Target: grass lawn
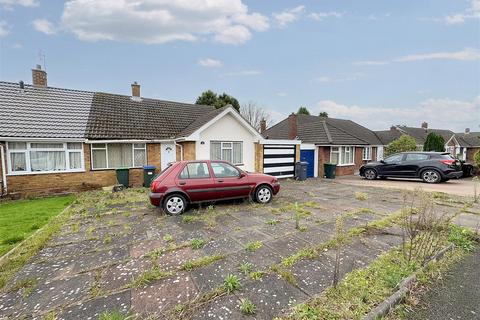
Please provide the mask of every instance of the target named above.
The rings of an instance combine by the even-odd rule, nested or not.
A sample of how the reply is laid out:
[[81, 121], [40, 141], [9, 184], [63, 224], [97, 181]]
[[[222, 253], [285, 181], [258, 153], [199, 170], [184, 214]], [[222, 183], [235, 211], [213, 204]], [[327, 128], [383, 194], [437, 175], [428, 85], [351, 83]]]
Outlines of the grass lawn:
[[23, 200], [0, 202], [0, 256], [1, 256], [38, 229], [45, 225], [51, 218], [57, 215], [75, 199], [73, 195], [62, 196], [28, 200]]

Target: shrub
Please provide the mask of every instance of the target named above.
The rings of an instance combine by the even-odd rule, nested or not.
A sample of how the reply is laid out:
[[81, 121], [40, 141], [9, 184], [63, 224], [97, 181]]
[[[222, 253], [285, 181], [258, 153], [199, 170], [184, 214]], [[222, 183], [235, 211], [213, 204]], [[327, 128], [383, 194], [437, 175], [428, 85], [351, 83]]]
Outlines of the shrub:
[[432, 151], [441, 152], [445, 151], [445, 141], [443, 137], [433, 132], [430, 132], [427, 136], [423, 147], [423, 151]]
[[474, 161], [476, 165], [476, 166], [480, 167], [480, 150], [478, 150], [474, 155]]
[[413, 137], [403, 134], [399, 138], [391, 142], [385, 149], [385, 156], [389, 156], [389, 155], [401, 152], [414, 151], [417, 149], [416, 141]]

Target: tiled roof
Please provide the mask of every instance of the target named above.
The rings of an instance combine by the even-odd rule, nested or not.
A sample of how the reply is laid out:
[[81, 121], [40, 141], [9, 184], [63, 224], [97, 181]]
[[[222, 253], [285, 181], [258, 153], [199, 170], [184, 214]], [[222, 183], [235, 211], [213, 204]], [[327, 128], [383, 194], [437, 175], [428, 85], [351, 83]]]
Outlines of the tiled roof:
[[209, 121], [218, 115], [226, 109], [228, 107], [223, 107], [206, 113], [195, 120], [189, 125], [179, 133], [176, 135], [179, 137], [185, 137], [191, 134], [197, 130]]
[[469, 147], [480, 147], [480, 132], [471, 132], [467, 134], [463, 133], [455, 133], [455, 137], [460, 145], [460, 146]]
[[[305, 143], [312, 143], [326, 145], [359, 145], [380, 144], [378, 139], [373, 132], [365, 132], [370, 130], [363, 127], [351, 121], [339, 119], [317, 117], [319, 116], [301, 115], [297, 115], [297, 137]], [[289, 119], [287, 118], [264, 132], [264, 136], [273, 139], [288, 139], [289, 127]], [[368, 140], [373, 136], [375, 138], [370, 141]]]
[[439, 129], [426, 129], [413, 127], [401, 126], [397, 126], [393, 129], [382, 131], [374, 131], [381, 141], [383, 145], [387, 145], [401, 136], [401, 134], [406, 134], [412, 137], [416, 140], [417, 145], [424, 145], [427, 135], [432, 132], [438, 134], [444, 138], [446, 143], [455, 133], [449, 130]]
[[84, 136], [90, 107], [94, 93], [85, 91], [74, 90], [49, 87], [38, 87], [29, 85], [25, 85], [25, 89], [21, 91], [18, 83], [0, 82], [0, 137], [53, 138], [83, 138]]
[[132, 100], [130, 96], [126, 96], [106, 93], [95, 93], [92, 104], [86, 132], [86, 137], [90, 139], [169, 139], [174, 138], [193, 123], [200, 118], [204, 119], [205, 115], [215, 111], [214, 106], [207, 106], [174, 102], [143, 98], [138, 101]]

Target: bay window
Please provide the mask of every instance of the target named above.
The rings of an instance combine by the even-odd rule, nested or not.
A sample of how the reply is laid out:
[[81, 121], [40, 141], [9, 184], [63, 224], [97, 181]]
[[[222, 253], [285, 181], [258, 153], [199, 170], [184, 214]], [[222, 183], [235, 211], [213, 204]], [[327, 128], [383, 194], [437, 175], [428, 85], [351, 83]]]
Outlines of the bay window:
[[350, 146], [334, 147], [332, 146], [330, 150], [330, 163], [340, 165], [338, 166], [347, 165], [353, 165], [354, 163], [354, 147]]
[[213, 160], [222, 160], [230, 162], [237, 165], [243, 164], [243, 142], [230, 142], [214, 141], [210, 141], [210, 154], [211, 152], [210, 159]]
[[94, 143], [91, 145], [92, 157], [92, 169], [113, 169], [123, 167], [141, 167], [146, 164], [146, 143]]
[[363, 150], [363, 160], [371, 160], [371, 158], [372, 148], [370, 147], [364, 147]]
[[83, 156], [83, 150], [82, 143], [76, 142], [69, 143], [61, 142], [8, 142], [7, 149], [8, 168], [10, 174], [31, 173], [46, 173], [63, 172], [82, 171], [84, 167]]

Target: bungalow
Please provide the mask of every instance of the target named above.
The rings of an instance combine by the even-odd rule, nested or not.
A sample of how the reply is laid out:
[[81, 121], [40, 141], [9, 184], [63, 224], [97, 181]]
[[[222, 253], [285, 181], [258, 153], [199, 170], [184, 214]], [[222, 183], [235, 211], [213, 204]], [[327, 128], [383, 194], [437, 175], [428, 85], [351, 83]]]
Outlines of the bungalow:
[[312, 177], [322, 177], [324, 173], [323, 163], [333, 163], [337, 164], [336, 175], [343, 175], [353, 174], [358, 171], [361, 165], [369, 161], [381, 158], [383, 154], [382, 142], [378, 138], [372, 131], [352, 121], [332, 118], [298, 114], [298, 115], [292, 113], [289, 117], [268, 129], [263, 132], [265, 139], [297, 139], [301, 140], [300, 151], [302, 161], [308, 162], [307, 172], [307, 176]]
[[263, 170], [263, 137], [230, 106], [218, 109], [214, 107], [144, 98], [140, 93], [140, 84], [132, 83], [132, 96], [49, 87], [47, 87], [47, 73], [38, 66], [32, 72], [33, 86], [22, 83], [0, 82], [0, 112], [1, 116], [0, 133], [0, 183], [2, 194], [17, 193], [24, 196], [86, 190], [116, 184], [115, 168], [130, 167], [130, 184], [137, 187], [143, 183], [143, 165], [156, 165], [157, 171], [163, 170], [170, 161], [200, 159], [227, 160], [248, 171]]
[[480, 132], [471, 132], [467, 127], [463, 133], [455, 133], [454, 139], [447, 142], [451, 145], [450, 152], [460, 158], [469, 162], [474, 163], [474, 156], [476, 152], [480, 151]]
[[382, 142], [385, 147], [394, 140], [399, 138], [403, 133], [414, 138], [417, 144], [417, 150], [423, 150], [423, 146], [429, 133], [433, 132], [443, 137], [445, 144], [445, 150], [460, 159], [472, 162], [475, 151], [480, 150], [480, 133], [476, 132], [472, 132], [467, 128], [464, 133], [454, 133], [453, 131], [442, 129], [432, 129], [428, 128], [428, 123], [423, 122], [420, 128], [396, 125], [391, 127], [390, 130], [380, 131], [375, 131], [375, 133]]

